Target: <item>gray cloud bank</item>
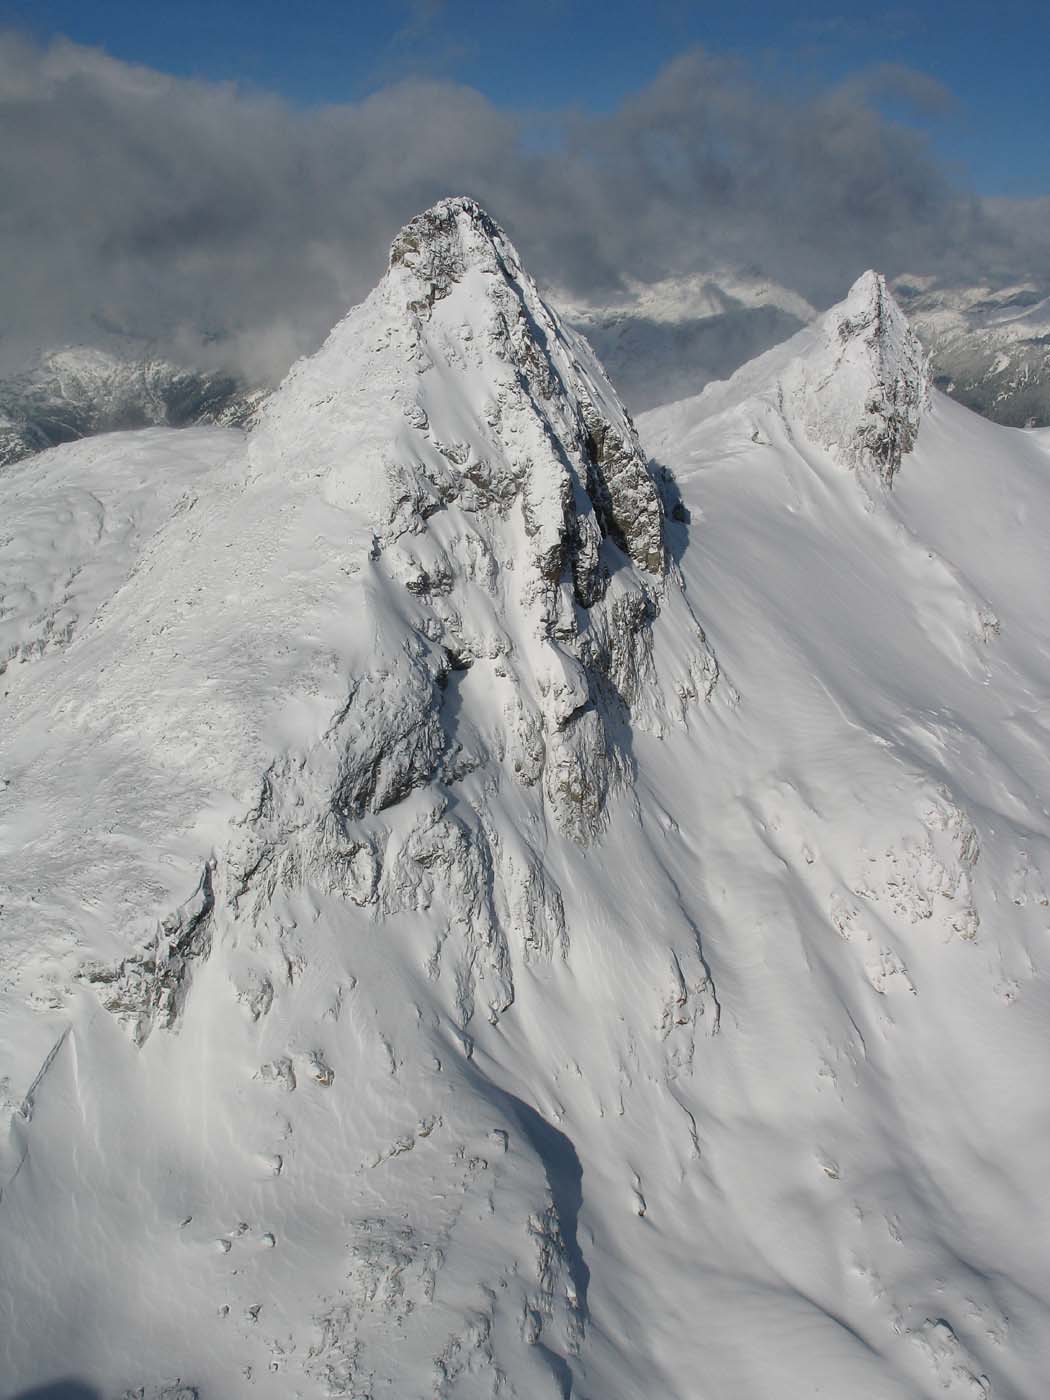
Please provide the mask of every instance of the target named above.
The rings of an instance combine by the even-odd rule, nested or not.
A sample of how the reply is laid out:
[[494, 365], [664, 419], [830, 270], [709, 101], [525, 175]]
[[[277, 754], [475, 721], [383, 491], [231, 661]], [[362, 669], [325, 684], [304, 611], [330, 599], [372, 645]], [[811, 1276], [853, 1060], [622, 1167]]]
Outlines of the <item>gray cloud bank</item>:
[[272, 377], [323, 334], [382, 274], [390, 237], [416, 211], [449, 192], [473, 193], [509, 230], [535, 274], [579, 296], [604, 296], [626, 277], [648, 280], [727, 264], [758, 268], [820, 305], [835, 300], [865, 266], [964, 280], [1050, 277], [1046, 201], [989, 205], [961, 192], [938, 166], [917, 130], [888, 121], [877, 108], [884, 96], [928, 110], [945, 97], [930, 80], [904, 70], [879, 68], [821, 95], [795, 100], [762, 88], [739, 65], [699, 52], [687, 53], [611, 115], [594, 117], [567, 110], [544, 120], [546, 139], [474, 90], [450, 82], [404, 81], [353, 104], [299, 110], [270, 95], [162, 75], [61, 40], [44, 49], [10, 33], [0, 37], [0, 370], [36, 348], [100, 337], [100, 327], [154, 340], [169, 352], [200, 360], [202, 344], [251, 378]]

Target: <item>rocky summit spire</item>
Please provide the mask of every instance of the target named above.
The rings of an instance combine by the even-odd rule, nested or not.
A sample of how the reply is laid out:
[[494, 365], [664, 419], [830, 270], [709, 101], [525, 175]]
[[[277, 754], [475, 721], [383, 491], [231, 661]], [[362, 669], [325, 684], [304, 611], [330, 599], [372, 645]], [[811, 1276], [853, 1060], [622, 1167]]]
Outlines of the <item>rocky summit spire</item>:
[[[334, 803], [348, 821], [387, 806], [455, 764], [439, 715], [449, 666], [464, 668], [498, 659], [495, 687], [509, 692], [496, 729], [516, 780], [540, 787], [555, 822], [581, 840], [594, 839], [602, 827], [607, 797], [631, 765], [624, 723], [660, 728], [680, 713], [682, 697], [704, 692], [713, 681], [713, 663], [695, 619], [683, 623], [692, 645], [674, 662], [680, 674], [659, 681], [652, 665], [652, 623], [662, 608], [684, 606], [677, 580], [666, 568], [662, 498], [630, 418], [589, 346], [548, 308], [503, 231], [472, 199], [446, 198], [408, 223], [393, 241], [388, 272], [371, 296], [340, 323], [318, 353], [295, 368], [270, 402], [248, 450], [260, 472], [295, 476], [334, 504], [366, 514], [372, 546], [370, 571], [413, 599], [419, 685], [404, 676], [392, 690], [379, 736], [352, 715]], [[402, 643], [391, 633], [390, 650], [400, 676]]]
[[391, 245], [389, 262], [390, 268], [401, 268], [417, 279], [421, 291], [420, 308], [428, 307], [447, 294], [472, 264], [493, 273], [504, 272], [507, 276], [520, 279], [523, 275], [516, 252], [501, 229], [475, 201], [465, 196], [445, 199], [413, 218], [398, 234]]
[[664, 567], [660, 501], [632, 422], [588, 346], [564, 327], [543, 300], [506, 234], [474, 200], [466, 197], [446, 198], [410, 221], [392, 242], [388, 282], [403, 295], [406, 309], [426, 323], [437, 304], [458, 289], [467, 297], [480, 291], [484, 301], [497, 306], [498, 318], [489, 329], [489, 341], [497, 355], [517, 371], [521, 389], [532, 396], [540, 415], [562, 420], [550, 422], [570, 464], [576, 469], [602, 535], [612, 539], [641, 568], [658, 575]]
[[828, 311], [814, 329], [815, 345], [791, 366], [781, 379], [786, 398], [790, 399], [808, 433], [848, 466], [873, 471], [888, 485], [915, 444], [923, 411], [929, 402], [930, 373], [928, 358], [881, 275], [869, 270], [856, 281], [845, 300]]

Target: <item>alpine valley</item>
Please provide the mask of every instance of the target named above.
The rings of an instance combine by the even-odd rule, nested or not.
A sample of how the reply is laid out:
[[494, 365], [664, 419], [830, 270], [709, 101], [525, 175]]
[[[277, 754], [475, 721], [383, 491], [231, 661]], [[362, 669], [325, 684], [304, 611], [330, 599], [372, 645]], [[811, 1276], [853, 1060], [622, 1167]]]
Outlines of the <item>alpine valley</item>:
[[104, 1400], [430, 1400], [810, 1400], [1036, 1400], [1050, 1371], [1050, 705], [1050, 432], [995, 425], [934, 388], [927, 354], [881, 276], [868, 272], [830, 312], [768, 307], [798, 333], [701, 392], [630, 419], [586, 340], [545, 303], [502, 230], [469, 198], [445, 199], [400, 231], [383, 281], [267, 399], [220, 423], [105, 433], [24, 457], [0, 477], [0, 1393], [75, 1383]]

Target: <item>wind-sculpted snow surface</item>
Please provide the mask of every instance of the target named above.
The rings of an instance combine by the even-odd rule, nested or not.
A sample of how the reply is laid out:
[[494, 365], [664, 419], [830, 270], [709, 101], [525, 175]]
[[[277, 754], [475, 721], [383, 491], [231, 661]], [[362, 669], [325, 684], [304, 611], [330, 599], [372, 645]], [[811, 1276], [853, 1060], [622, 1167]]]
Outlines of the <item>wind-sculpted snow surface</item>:
[[[905, 329], [871, 278], [820, 328], [720, 388], [641, 420], [652, 463], [588, 347], [547, 310], [502, 232], [469, 200], [446, 200], [401, 231], [384, 282], [276, 392], [250, 440], [218, 429], [129, 435], [68, 446], [14, 467], [1, 483], [6, 643], [0, 758], [2, 1081], [11, 1127], [0, 1169], [0, 1371], [6, 1395], [70, 1376], [112, 1398], [404, 1396], [867, 1398], [1038, 1395], [1047, 1368], [1044, 1181], [1050, 778], [1040, 697], [1049, 685], [1042, 527], [1050, 516], [1050, 455], [1042, 438], [999, 430], [926, 390]], [[143, 495], [151, 462], [163, 488]]]

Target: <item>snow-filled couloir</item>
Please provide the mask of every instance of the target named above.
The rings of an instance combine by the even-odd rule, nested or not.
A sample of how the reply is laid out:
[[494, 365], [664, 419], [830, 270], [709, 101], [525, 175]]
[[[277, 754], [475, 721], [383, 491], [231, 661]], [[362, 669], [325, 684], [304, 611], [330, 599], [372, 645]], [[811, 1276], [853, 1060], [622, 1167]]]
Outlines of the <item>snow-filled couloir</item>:
[[867, 274], [840, 307], [727, 382], [631, 424], [588, 346], [541, 300], [504, 234], [470, 199], [445, 200], [401, 230], [384, 281], [271, 396], [254, 431], [157, 429], [72, 444], [17, 464], [1, 479], [0, 1050], [9, 1134], [0, 1163], [0, 1372], [7, 1395], [67, 1376], [112, 1397], [349, 1396], [802, 1397], [1033, 1396], [1045, 1371], [1046, 977], [1050, 935], [1045, 524], [1050, 517], [1050, 456], [1042, 437], [991, 426], [929, 389], [926, 361], [881, 278]]

